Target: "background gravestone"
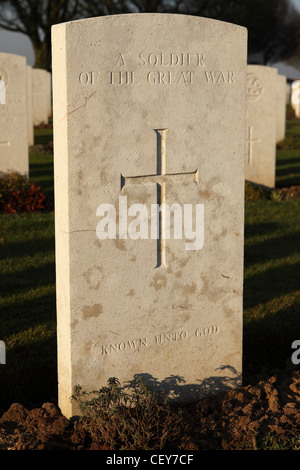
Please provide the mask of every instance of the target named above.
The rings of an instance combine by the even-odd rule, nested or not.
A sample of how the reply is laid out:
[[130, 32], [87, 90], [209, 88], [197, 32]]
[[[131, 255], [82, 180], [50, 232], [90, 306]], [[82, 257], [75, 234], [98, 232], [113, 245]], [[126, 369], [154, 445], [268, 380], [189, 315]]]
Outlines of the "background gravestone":
[[33, 106], [32, 85], [32, 68], [31, 66], [27, 66], [27, 96], [28, 118], [27, 120], [28, 124], [28, 145], [30, 146], [34, 145], [34, 135], [33, 114]]
[[300, 116], [300, 80], [294, 80], [291, 87], [291, 105], [295, 112], [295, 115], [298, 119]]
[[0, 79], [6, 84], [6, 97], [5, 104], [1, 104], [0, 109], [0, 123], [1, 127], [0, 144], [0, 172], [14, 171], [28, 175], [29, 169], [28, 143], [27, 104], [27, 66], [25, 57], [11, 54], [0, 53]]
[[270, 67], [252, 65], [248, 65], [247, 70], [247, 119], [246, 142], [246, 180], [268, 187], [275, 187], [276, 136], [277, 97], [277, 70]]
[[42, 69], [33, 68], [32, 71], [33, 100], [33, 122], [35, 126], [48, 123], [49, 103], [49, 82], [48, 73], [46, 70]]
[[[235, 25], [192, 16], [160, 14], [133, 14], [95, 18], [56, 25], [52, 29], [54, 118], [56, 260], [59, 405], [65, 415], [70, 416], [77, 412], [70, 400], [75, 385], [80, 384], [86, 391], [106, 385], [108, 378], [113, 376], [126, 383], [138, 375], [154, 388], [162, 390], [172, 398], [183, 401], [240, 385], [242, 368], [242, 316], [244, 197], [246, 86], [246, 30]], [[195, 212], [197, 204], [204, 206], [204, 223], [198, 229], [204, 232], [204, 246], [197, 250], [187, 249], [187, 239], [132, 239], [121, 224], [117, 225], [117, 237], [103, 240], [97, 237], [96, 228], [102, 219], [96, 209], [102, 204], [109, 204], [116, 209], [117, 220], [125, 215], [119, 207], [120, 196], [127, 197], [128, 209], [134, 204], [143, 204], [150, 218], [150, 205], [164, 200], [168, 204], [191, 204]], [[135, 219], [128, 215], [128, 229]]]
[[277, 75], [277, 109], [276, 132], [276, 143], [279, 142], [285, 138], [286, 128], [286, 87], [287, 81], [286, 76], [281, 75]]

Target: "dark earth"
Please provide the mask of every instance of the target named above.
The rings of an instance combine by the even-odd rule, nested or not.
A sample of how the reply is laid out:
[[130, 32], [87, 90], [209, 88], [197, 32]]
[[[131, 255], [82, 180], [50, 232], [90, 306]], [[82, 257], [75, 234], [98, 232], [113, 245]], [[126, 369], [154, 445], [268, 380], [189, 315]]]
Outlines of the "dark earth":
[[[295, 368], [289, 372], [286, 371], [263, 379], [235, 390], [205, 398], [191, 405], [183, 406], [184, 418], [189, 427], [177, 449], [181, 451], [206, 450], [260, 450], [263, 439], [267, 436], [280, 443], [284, 451], [288, 441], [293, 440], [295, 450], [300, 449], [300, 371]], [[44, 403], [40, 408], [28, 409], [19, 403], [15, 403], [0, 417], [0, 450], [116, 450], [92, 441], [91, 437], [79, 422], [70, 421], [64, 417], [54, 403]]]

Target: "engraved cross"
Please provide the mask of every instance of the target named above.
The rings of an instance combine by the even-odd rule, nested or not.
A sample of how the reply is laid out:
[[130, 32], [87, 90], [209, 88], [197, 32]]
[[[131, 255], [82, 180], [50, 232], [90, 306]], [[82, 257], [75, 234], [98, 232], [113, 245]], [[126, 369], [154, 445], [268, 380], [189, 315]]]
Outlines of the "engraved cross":
[[121, 173], [121, 191], [126, 184], [132, 184], [155, 183], [157, 186], [157, 200], [158, 208], [161, 207], [159, 211], [158, 224], [157, 257], [157, 268], [163, 266], [167, 267], [166, 259], [165, 240], [162, 236], [165, 231], [165, 213], [164, 206], [166, 199], [166, 183], [170, 181], [183, 183], [183, 179], [189, 182], [193, 181], [198, 183], [198, 169], [192, 172], [176, 173], [166, 173], [166, 134], [169, 129], [155, 129], [157, 136], [157, 173], [155, 174], [136, 176], [125, 176]]
[[253, 143], [255, 142], [260, 143], [261, 141], [261, 139], [254, 139], [253, 136], [253, 126], [250, 126], [248, 129], [248, 138], [246, 139], [247, 147], [247, 152], [248, 164], [251, 165], [253, 161]]

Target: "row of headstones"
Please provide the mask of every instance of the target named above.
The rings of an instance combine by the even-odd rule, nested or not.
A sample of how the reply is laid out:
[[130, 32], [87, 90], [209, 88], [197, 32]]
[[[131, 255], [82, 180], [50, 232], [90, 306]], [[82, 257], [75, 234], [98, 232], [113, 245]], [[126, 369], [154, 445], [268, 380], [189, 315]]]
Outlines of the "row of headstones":
[[[52, 111], [51, 75], [47, 70], [35, 69], [27, 65], [24, 57], [8, 54], [0, 53], [0, 78], [6, 85], [6, 105], [1, 107], [1, 133], [0, 150], [1, 160], [0, 167], [1, 171], [15, 170], [23, 174], [28, 174], [28, 146], [34, 145], [34, 126], [43, 123], [47, 123]], [[286, 95], [286, 77], [278, 74], [274, 68], [249, 65], [248, 70], [248, 123], [246, 139], [247, 152], [246, 157], [246, 179], [250, 181], [270, 187], [275, 187], [275, 149], [276, 143], [285, 137]]]
[[247, 126], [245, 179], [252, 182], [271, 188], [275, 187], [276, 169], [276, 144], [285, 138], [286, 130], [287, 81], [286, 76], [278, 74], [276, 69], [265, 66], [251, 65], [247, 67]]
[[47, 123], [52, 114], [52, 95], [51, 74], [46, 70], [33, 68], [27, 64], [25, 57], [17, 55], [4, 53], [0, 53], [0, 75], [1, 95], [0, 116], [1, 122], [0, 145], [0, 172], [16, 171], [22, 174], [29, 175], [29, 146], [34, 145], [34, 126]]

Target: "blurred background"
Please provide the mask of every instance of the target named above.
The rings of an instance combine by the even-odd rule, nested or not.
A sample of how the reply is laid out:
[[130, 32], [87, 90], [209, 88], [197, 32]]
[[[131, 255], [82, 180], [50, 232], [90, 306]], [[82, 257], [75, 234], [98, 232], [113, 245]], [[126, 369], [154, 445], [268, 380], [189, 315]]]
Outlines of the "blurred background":
[[90, 17], [116, 14], [153, 12], [164, 13], [176, 13], [207, 17], [229, 22], [244, 26], [248, 29], [248, 63], [272, 66], [277, 68], [280, 74], [286, 75], [288, 79], [292, 80], [300, 78], [300, 0], [147, 0], [13, 0], [5, 1], [0, 0], [0, 52], [12, 53], [26, 56], [28, 65], [51, 70], [51, 25], [63, 22]]

